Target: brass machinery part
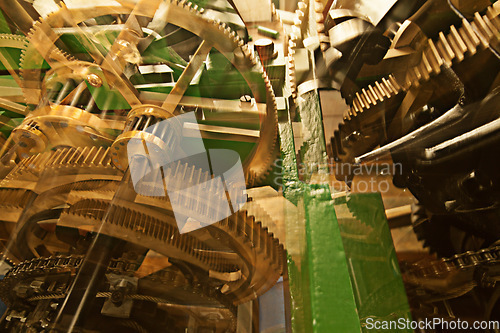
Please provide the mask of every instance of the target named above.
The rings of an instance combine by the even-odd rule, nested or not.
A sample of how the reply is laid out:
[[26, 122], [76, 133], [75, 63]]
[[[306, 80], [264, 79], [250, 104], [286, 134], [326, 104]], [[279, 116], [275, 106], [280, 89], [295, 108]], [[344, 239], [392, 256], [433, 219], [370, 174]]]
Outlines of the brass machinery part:
[[[127, 129], [111, 148], [107, 148], [113, 141], [107, 121], [74, 106], [51, 104], [39, 107], [29, 115], [13, 135], [21, 160], [0, 183], [0, 195], [5, 198], [0, 204], [9, 213], [2, 216], [4, 229], [12, 231], [19, 219], [61, 207], [63, 212], [53, 227], [54, 221], [38, 221], [49, 230], [58, 225], [77, 229], [83, 233], [90, 231], [103, 219], [102, 212], [108, 210], [113, 212], [112, 217], [105, 220], [103, 228], [104, 233], [154, 250], [173, 260], [177, 258], [208, 274], [211, 287], [205, 292], [214, 294], [230, 309], [236, 304], [253, 299], [271, 287], [283, 272], [283, 248], [272, 233], [243, 210], [218, 223], [197, 231], [182, 235], [178, 232], [168, 199], [139, 196], [133, 201], [110, 202], [123, 174], [114, 164], [121, 165], [112, 159], [112, 151], [125, 144], [128, 129], [145, 129], [137, 124], [139, 119], [160, 121], [171, 117], [173, 113], [157, 105], [145, 105], [141, 103], [133, 106], [128, 118]], [[188, 2], [168, 2], [176, 19], [202, 34], [231, 60], [244, 76], [247, 71], [256, 71], [262, 74], [262, 83], [248, 80], [258, 103], [266, 102], [266, 115], [263, 119], [259, 144], [244, 165], [249, 185], [258, 182], [269, 168], [277, 133], [277, 117], [274, 96], [268, 79], [246, 45], [225, 25], [205, 18]], [[38, 106], [47, 92], [47, 84], [42, 78], [42, 62], [47, 61], [52, 69], [46, 73], [58, 73], [63, 77], [75, 74], [87, 79], [90, 85], [100, 85], [103, 80], [92, 69], [97, 68], [96, 64], [82, 62], [59, 50], [55, 45], [58, 38], [53, 29], [66, 22], [68, 10], [63, 9], [36, 23], [30, 33], [28, 43], [21, 60], [21, 80], [27, 103]], [[16, 279], [16, 271], [33, 268], [38, 273], [45, 258], [38, 258], [36, 264], [22, 264], [12, 270], [11, 277], [4, 280], [3, 291], [10, 291], [9, 284]], [[77, 23], [96, 16], [96, 12], [93, 8], [71, 13], [75, 21], [68, 22], [73, 28]], [[169, 177], [179, 177], [189, 166], [180, 164], [177, 169], [170, 169]], [[124, 85], [118, 74], [110, 80], [108, 76], [104, 76], [120, 90]], [[36, 235], [28, 235], [28, 239], [43, 243]], [[125, 14], [130, 14], [131, 9], [117, 7]], [[32, 154], [50, 148], [55, 151]], [[30, 248], [32, 255], [38, 256], [36, 249]], [[34, 298], [25, 301], [32, 302], [42, 299]], [[201, 23], [193, 28], [192, 21]], [[23, 260], [22, 256], [15, 259], [16, 262]], [[265, 96], [258, 94], [265, 89]]]
[[[266, 115], [260, 119], [260, 136], [255, 147], [243, 164], [248, 187], [257, 184], [266, 176], [270, 168], [276, 147], [277, 133], [277, 106], [269, 79], [247, 45], [224, 23], [207, 18], [203, 14], [202, 10], [188, 2], [172, 0], [153, 4], [166, 3], [170, 8], [166, 20], [199, 36], [226, 56], [246, 80], [254, 95], [256, 103], [266, 103]], [[36, 104], [40, 101], [43, 85], [41, 65], [45, 59], [50, 65], [59, 64], [57, 66], [72, 65], [75, 60], [56, 48], [55, 43], [59, 37], [53, 29], [67, 25], [72, 26], [98, 15], [113, 14], [130, 14], [132, 9], [125, 6], [119, 7], [102, 7], [84, 8], [74, 12], [64, 7], [58, 11], [49, 15], [44, 19], [35, 23], [28, 37], [29, 43], [21, 59], [21, 71], [24, 83], [23, 87], [28, 104]], [[135, 95], [141, 95], [119, 76], [120, 73], [114, 73], [104, 65], [103, 71], [108, 79], [111, 86], [115, 85], [132, 107], [140, 106], [141, 102]], [[262, 81], [255, 83], [249, 75], [252, 71], [261, 73]], [[150, 9], [140, 8], [139, 15], [150, 16], [155, 13]], [[171, 104], [168, 97], [163, 103], [163, 107], [169, 107], [168, 111], [178, 103]], [[260, 93], [263, 86], [265, 94]], [[68, 17], [74, 21], [67, 22]], [[125, 167], [120, 163], [121, 168]]]
[[355, 156], [350, 152], [351, 146], [356, 145], [351, 140], [356, 142], [356, 136], [364, 134], [369, 146], [373, 147], [379, 144], [379, 135], [372, 133], [378, 126], [391, 119], [385, 119], [385, 110], [389, 107], [398, 105], [401, 101], [396, 99], [401, 97], [407, 92], [417, 90], [423, 84], [441, 73], [443, 66], [452, 67], [477, 54], [479, 50], [487, 49], [491, 45], [495, 46], [499, 42], [500, 30], [500, 4], [498, 2], [487, 8], [485, 16], [475, 12], [472, 23], [463, 18], [461, 27], [451, 26], [448, 33], [440, 32], [438, 41], [427, 39], [423, 48], [420, 52], [421, 58], [418, 64], [412, 67], [401, 77], [396, 74], [390, 74], [385, 78], [370, 85], [355, 94], [352, 104], [344, 116], [344, 122], [339, 126], [339, 130], [332, 139], [332, 148], [337, 158], [346, 162], [351, 162]]
[[13, 130], [12, 135], [14, 142], [19, 146], [18, 153], [22, 158], [28, 157], [30, 153], [44, 151], [53, 147], [63, 146], [82, 147], [94, 145], [100, 146], [110, 145], [114, 138], [106, 132], [110, 130], [109, 125], [97, 116], [79, 108], [67, 105], [60, 105], [52, 104], [52, 105], [39, 108], [32, 112], [23, 120], [22, 124]]
[[[79, 255], [56, 255], [58, 256], [36, 258], [22, 262], [14, 266], [5, 276], [0, 287], [0, 297], [8, 306], [16, 302], [24, 302], [28, 304], [35, 304], [40, 301], [65, 299], [68, 283], [73, 278], [83, 262], [85, 256]], [[193, 297], [193, 292], [202, 299], [202, 306], [190, 306], [189, 313], [202, 317], [208, 307], [213, 306], [213, 311], [222, 306], [217, 312], [225, 316], [218, 320], [224, 320], [228, 322], [228, 329], [234, 330], [236, 326], [236, 308], [211, 285], [205, 281], [199, 280], [194, 276], [192, 281], [188, 280], [180, 271], [173, 266], [167, 268], [139, 278], [139, 289], [133, 293], [126, 293], [123, 298], [132, 300], [151, 302], [181, 310], [185, 307], [185, 300]], [[144, 261], [134, 261], [127, 259], [122, 258], [118, 259], [112, 259], [107, 268], [106, 274], [112, 274], [124, 277], [137, 275], [142, 266], [147, 265]], [[104, 290], [97, 293], [96, 298], [112, 299], [113, 293], [108, 290]], [[26, 288], [19, 290], [21, 285], [42, 286], [41, 288]], [[50, 276], [58, 277], [67, 275], [69, 279], [59, 278], [52, 282]]]
[[[18, 35], [6, 34], [0, 34], [0, 47], [5, 48], [10, 48], [22, 50], [25, 48], [26, 42], [26, 37]], [[18, 72], [13, 69], [17, 67], [17, 60], [11, 57], [4, 53], [0, 54], [0, 62], [1, 62], [18, 85], [21, 86], [21, 81]], [[13, 96], [7, 96], [3, 98], [10, 100], [11, 98], [13, 102], [21, 102], [20, 99]], [[16, 112], [23, 114], [24, 110], [20, 110]]]
[[299, 1], [297, 4], [297, 8], [295, 12], [296, 16], [293, 25], [292, 25], [288, 43], [288, 58], [289, 78], [293, 101], [296, 101], [298, 96], [298, 86], [302, 82], [299, 82], [296, 74], [296, 49], [304, 47], [303, 40], [308, 38], [310, 33], [310, 28], [311, 22], [309, 22], [309, 2], [305, 1]]
[[173, 113], [161, 107], [154, 105], [141, 105], [131, 110], [128, 115], [123, 133], [119, 135], [113, 143], [111, 149], [113, 152], [113, 162], [116, 167], [124, 171], [128, 166], [131, 157], [127, 152], [127, 147], [130, 141], [140, 139], [143, 144], [147, 142], [148, 151], [152, 149], [167, 154], [173, 151], [177, 148], [178, 138], [182, 135], [179, 123], [172, 126], [161, 125], [161, 122], [168, 119], [172, 122], [176, 121]]
[[494, 5], [488, 8], [487, 14], [482, 16], [478, 12], [474, 16], [474, 20], [470, 22], [464, 19], [462, 21], [462, 26], [457, 29], [455, 26], [451, 26], [447, 34], [439, 32], [439, 39], [435, 42], [431, 39], [427, 39], [427, 44], [421, 53], [421, 59], [418, 65], [409, 69], [404, 77], [399, 80], [390, 75], [388, 79], [381, 82], [376, 82], [357, 93], [349, 113], [345, 117], [346, 120], [368, 110], [372, 107], [390, 97], [400, 92], [409, 90], [413, 87], [419, 87], [422, 83], [427, 81], [441, 72], [441, 66], [444, 65], [451, 67], [461, 62], [467, 57], [473, 57], [478, 51], [478, 49], [486, 49], [489, 44], [493, 44], [497, 42], [498, 35], [500, 24], [500, 5]]
[[[149, 248], [168, 257], [186, 261], [209, 273], [211, 277], [224, 282], [224, 294], [236, 304], [251, 299], [267, 290], [279, 277], [283, 268], [282, 247], [272, 234], [251, 216], [247, 216], [245, 211], [238, 212], [224, 220], [203, 229], [186, 234], [179, 234], [168, 199], [164, 197], [147, 197], [138, 195], [134, 202], [121, 201], [110, 204], [114, 191], [118, 186], [119, 172], [111, 163], [110, 148], [86, 149], [82, 151], [65, 148], [31, 157], [12, 171], [2, 183], [1, 193], [24, 192], [19, 188], [25, 183], [32, 184], [38, 180], [32, 178], [30, 182], [23, 181], [27, 175], [33, 176], [40, 170], [39, 177], [43, 177], [43, 172], [59, 176], [47, 187], [38, 187], [41, 204], [34, 203], [35, 210], [32, 214], [49, 209], [64, 203], [70, 206], [61, 213], [58, 225], [89, 231], [93, 231], [109, 208], [112, 213], [106, 220], [101, 232]], [[192, 168], [186, 164], [170, 170], [166, 177], [181, 178], [184, 184], [192, 181], [186, 170]], [[223, 244], [232, 254], [212, 249], [218, 243]], [[208, 239], [218, 239], [207, 243], [207, 232], [213, 236]], [[96, 182], [107, 182], [106, 186], [97, 186]], [[6, 202], [1, 206], [10, 207], [12, 203]], [[52, 200], [47, 200], [43, 193], [47, 193]], [[17, 207], [18, 215], [24, 207]], [[74, 183], [76, 177], [80, 178], [80, 182]]]

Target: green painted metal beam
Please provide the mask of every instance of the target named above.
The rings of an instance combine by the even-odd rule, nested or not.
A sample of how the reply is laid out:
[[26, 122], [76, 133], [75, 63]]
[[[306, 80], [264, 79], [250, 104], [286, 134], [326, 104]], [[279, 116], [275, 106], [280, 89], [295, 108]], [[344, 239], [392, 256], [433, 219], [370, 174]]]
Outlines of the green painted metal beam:
[[[397, 259], [393, 244], [391, 233], [386, 219], [384, 206], [379, 193], [357, 193], [335, 199], [335, 210], [347, 260], [360, 322], [366, 325], [368, 317], [375, 321], [397, 321], [401, 318], [411, 320], [410, 310]], [[412, 332], [412, 329], [396, 329], [394, 330], [384, 330], [384, 332]], [[363, 331], [369, 332], [369, 330], [363, 327]]]
[[[298, 168], [295, 153], [293, 130], [290, 120], [281, 122], [279, 128], [282, 158], [281, 170], [284, 196], [296, 206], [285, 211], [288, 269], [291, 300], [292, 332], [366, 332], [365, 322], [368, 317], [381, 320], [410, 319], [409, 308], [382, 202], [379, 194], [355, 195], [333, 200], [328, 183], [328, 171], [318, 91], [311, 91], [299, 97], [298, 112], [307, 136], [299, 150], [302, 165]], [[314, 174], [322, 174], [326, 177], [315, 177], [321, 184], [308, 184]], [[393, 332], [409, 332], [404, 329]]]
[[314, 332], [360, 332], [361, 328], [352, 286], [342, 240], [330, 191], [327, 185], [308, 185], [304, 192], [305, 215], [306, 219], [307, 252], [306, 261], [309, 269], [311, 296], [312, 323]]

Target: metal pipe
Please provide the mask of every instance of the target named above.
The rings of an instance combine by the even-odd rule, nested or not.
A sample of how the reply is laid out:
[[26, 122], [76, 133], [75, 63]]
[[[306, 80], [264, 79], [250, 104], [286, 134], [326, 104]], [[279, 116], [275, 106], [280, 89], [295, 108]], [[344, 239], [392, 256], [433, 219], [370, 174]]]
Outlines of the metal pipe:
[[28, 34], [30, 30], [33, 25], [34, 21], [38, 20], [40, 16], [34, 9], [29, 12], [28, 13], [28, 9], [22, 6], [21, 3], [16, 0], [0, 0], [0, 7], [5, 14], [16, 26], [16, 27], [26, 35]]
[[436, 131], [452, 122], [462, 118], [463, 116], [467, 114], [467, 111], [459, 105], [457, 105], [438, 118], [431, 122], [390, 143], [372, 151], [355, 158], [354, 160], [356, 164], [369, 161], [381, 156], [392, 151], [396, 151], [404, 148], [410, 145], [414, 145], [423, 141], [429, 137], [435, 135]]
[[447, 155], [464, 147], [470, 145], [479, 141], [480, 145], [484, 143], [483, 141], [487, 136], [500, 133], [500, 118], [489, 123], [454, 138], [441, 143], [435, 146], [424, 150], [424, 158], [428, 160], [432, 160], [440, 156], [437, 155], [445, 154]]

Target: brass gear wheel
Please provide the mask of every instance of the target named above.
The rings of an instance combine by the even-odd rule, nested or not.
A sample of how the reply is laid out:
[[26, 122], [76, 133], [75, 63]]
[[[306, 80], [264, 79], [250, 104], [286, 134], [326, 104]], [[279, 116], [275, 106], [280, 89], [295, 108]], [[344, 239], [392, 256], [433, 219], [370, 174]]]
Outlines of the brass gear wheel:
[[[203, 10], [185, 1], [154, 1], [124, 2], [116, 6], [69, 8], [62, 2], [57, 11], [36, 22], [26, 38], [16, 41], [25, 45], [21, 58], [19, 79], [28, 108], [25, 120], [12, 134], [17, 155], [16, 164], [0, 182], [0, 206], [6, 213], [0, 217], [3, 234], [16, 235], [4, 251], [18, 263], [0, 286], [2, 297], [12, 302], [11, 313], [19, 305], [29, 310], [32, 320], [36, 313], [33, 307], [53, 299], [72, 298], [70, 288], [84, 270], [81, 261], [92, 257], [90, 240], [97, 239], [96, 233], [115, 241], [128, 250], [137, 251], [141, 260], [152, 254], [162, 260], [153, 273], [140, 276], [136, 267], [128, 271], [111, 269], [105, 274], [118, 274], [122, 280], [137, 278], [143, 285], [128, 297], [138, 302], [164, 303], [172, 308], [165, 312], [173, 316], [190, 312], [189, 305], [210, 301], [198, 314], [218, 309], [234, 320], [236, 305], [253, 300], [273, 286], [281, 275], [285, 266], [283, 248], [272, 232], [244, 210], [239, 210], [217, 223], [183, 234], [179, 232], [172, 206], [168, 198], [147, 196], [136, 193], [127, 197], [116, 196], [123, 184], [127, 185], [127, 168], [119, 164], [114, 156], [136, 116], [146, 120], [150, 108], [155, 110], [154, 122], [163, 114], [175, 116], [199, 107], [218, 112], [217, 105], [230, 105], [233, 119], [238, 111], [252, 112], [254, 145], [242, 157], [247, 186], [258, 184], [266, 176], [276, 151], [277, 129], [277, 110], [275, 98], [269, 79], [249, 48], [226, 24], [208, 17]], [[189, 95], [186, 91], [205, 68], [223, 63], [224, 69], [240, 77], [245, 95], [251, 95], [251, 107], [231, 95], [225, 99], [219, 95], [213, 99]], [[195, 37], [198, 44], [190, 59], [176, 58], [175, 50], [170, 54], [177, 62], [166, 56], [158, 61], [142, 58], [150, 44], [167, 36], [160, 35], [167, 23]], [[177, 77], [169, 94], [148, 91], [131, 80], [142, 65], [155, 66], [157, 62], [175, 68]], [[118, 92], [130, 108], [102, 109], [96, 101], [87, 109], [81, 101], [98, 99], [92, 92], [101, 87]], [[210, 178], [210, 174], [181, 163], [165, 171], [165, 177], [179, 179], [186, 185], [196, 185], [200, 177]], [[56, 289], [27, 298], [16, 292], [24, 288], [23, 281], [32, 279], [33, 285], [44, 279], [57, 285], [62, 274], [68, 278]], [[236, 136], [248, 129], [241, 120], [230, 127], [228, 117], [223, 124], [211, 125], [224, 140], [237, 141]], [[100, 285], [95, 298], [98, 302], [113, 297], [111, 288]], [[68, 30], [84, 52], [75, 52], [65, 40]], [[95, 31], [111, 27], [117, 31], [115, 35], [96, 38]], [[211, 188], [195, 195], [199, 197], [221, 195], [221, 190]], [[211, 207], [200, 206], [193, 215], [210, 214]], [[117, 253], [129, 253], [121, 248], [111, 254], [113, 265]], [[115, 115], [102, 115], [101, 110], [115, 110]], [[53, 265], [54, 255], [65, 258]], [[42, 273], [39, 269], [46, 264], [51, 266]], [[159, 284], [160, 295], [152, 287]], [[98, 42], [109, 37], [108, 44]], [[165, 25], [155, 30], [154, 24]], [[131, 317], [130, 325], [138, 325]], [[186, 94], [190, 102], [182, 101]], [[90, 305], [94, 312], [99, 306]], [[192, 101], [198, 97], [199, 105]]]
[[[134, 202], [112, 200], [118, 187], [121, 172], [111, 164], [111, 149], [94, 148], [79, 150], [65, 148], [36, 155], [22, 161], [1, 183], [0, 196], [12, 198], [3, 202], [4, 209], [12, 211], [13, 218], [7, 213], [3, 219], [7, 226], [14, 222], [25, 208], [29, 210], [29, 215], [34, 216], [48, 212], [62, 205], [66, 207], [49, 229], [53, 230], [57, 227], [78, 229], [85, 233], [97, 231], [153, 250], [168, 257], [180, 260], [207, 272], [211, 278], [221, 282], [224, 297], [237, 304], [250, 300], [268, 290], [280, 276], [284, 267], [282, 246], [272, 233], [252, 216], [242, 210], [219, 222], [188, 234], [180, 234], [167, 197], [149, 197], [138, 195]], [[181, 179], [186, 185], [196, 180], [197, 172], [185, 172], [192, 169], [189, 165], [184, 164], [170, 170], [166, 177], [174, 179]], [[25, 207], [31, 191], [21, 188], [29, 184], [37, 184], [47, 174], [57, 175], [56, 180], [36, 187], [39, 196], [29, 207]], [[207, 207], [199, 206], [200, 213], [208, 214]], [[39, 225], [48, 225], [43, 221], [34, 221]], [[41, 242], [33, 237], [31, 243]], [[105, 212], [109, 212], [108, 218], [104, 217]], [[100, 221], [104, 221], [104, 225], [100, 227]], [[204, 193], [198, 195], [217, 195]], [[54, 219], [50, 214], [49, 221]]]
[[[44, 88], [43, 63], [47, 62], [52, 68], [65, 67], [80, 71], [85, 82], [91, 85], [90, 77], [103, 81], [121, 94], [132, 108], [152, 102], [149, 95], [139, 91], [132, 85], [124, 72], [131, 63], [140, 62], [137, 48], [155, 33], [143, 38], [137, 34], [143, 28], [127, 23], [135, 19], [126, 20], [124, 29], [106, 52], [101, 52], [93, 42], [92, 37], [83, 32], [79, 41], [88, 49], [88, 55], [94, 59], [85, 65], [68, 55], [57, 46], [61, 43], [59, 30], [69, 28], [81, 32], [86, 21], [108, 15], [128, 15], [135, 18], [152, 18], [157, 8], [162, 8], [165, 21], [199, 36], [203, 41], [166, 99], [153, 101], [174, 114], [178, 114], [178, 106], [182, 104], [182, 98], [191, 80], [203, 63], [204, 57], [214, 48], [224, 56], [240, 73], [250, 89], [259, 109], [259, 135], [253, 148], [244, 160], [243, 164], [248, 186], [252, 186], [262, 181], [271, 166], [276, 147], [277, 133], [277, 110], [275, 98], [269, 79], [248, 47], [225, 23], [208, 18], [202, 9], [185, 1], [168, 1], [140, 2], [136, 5], [126, 3], [121, 6], [113, 7], [106, 6], [89, 8], [69, 9], [63, 5], [60, 9], [35, 23], [28, 36], [29, 43], [22, 56], [21, 67], [25, 97], [28, 104], [35, 105], [41, 103]], [[230, 137], [238, 134], [238, 127], [234, 127], [232, 131], [227, 131], [227, 127], [215, 127], [214, 131]], [[96, 67], [101, 71], [95, 72]]]

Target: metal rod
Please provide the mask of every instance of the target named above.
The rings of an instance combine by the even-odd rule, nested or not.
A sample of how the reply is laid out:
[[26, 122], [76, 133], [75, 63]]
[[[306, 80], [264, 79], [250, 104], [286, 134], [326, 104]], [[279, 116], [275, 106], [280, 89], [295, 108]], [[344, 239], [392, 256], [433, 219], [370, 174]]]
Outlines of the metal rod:
[[55, 102], [55, 104], [60, 104], [64, 96], [67, 92], [71, 83], [69, 79], [64, 85], [60, 92], [59, 93]]
[[30, 30], [33, 25], [33, 22], [39, 18], [39, 14], [33, 9], [30, 14], [27, 9], [23, 7], [19, 1], [15, 0], [0, 0], [0, 7], [7, 17], [26, 35], [28, 34]]
[[83, 92], [87, 87], [85, 84], [85, 83], [82, 82], [77, 88], [73, 96], [71, 101], [70, 106], [75, 106], [78, 102]]
[[429, 136], [435, 134], [435, 131], [454, 121], [463, 117], [467, 113], [461, 106], [457, 105], [438, 118], [433, 121], [386, 145], [367, 153], [355, 158], [354, 161], [357, 164], [369, 161], [381, 156], [392, 151], [400, 150], [411, 144], [416, 144], [417, 142], [421, 142]]
[[430, 148], [426, 148], [424, 152], [424, 158], [430, 160], [436, 158], [440, 154], [446, 154], [460, 149], [475, 142], [484, 140], [486, 136], [496, 133], [500, 131], [500, 118], [489, 123], [479, 127], [471, 131], [465, 133], [452, 139], [445, 141], [435, 146]]
[[115, 251], [123, 245], [125, 241], [105, 235], [101, 231], [117, 200], [125, 200], [134, 201], [136, 194], [133, 187], [129, 170], [126, 170], [119, 187], [116, 192], [103, 218], [98, 230], [81, 266], [56, 317], [52, 329], [58, 332], [72, 332], [79, 329], [85, 322], [88, 316], [96, 296], [105, 278], [105, 274]]
[[91, 112], [95, 106], [95, 101], [93, 97], [92, 96], [89, 100], [88, 104], [86, 105], [85, 110], [87, 112]]

